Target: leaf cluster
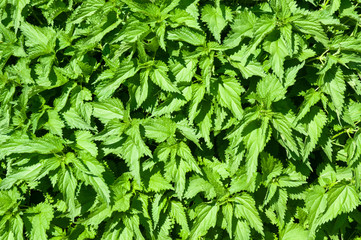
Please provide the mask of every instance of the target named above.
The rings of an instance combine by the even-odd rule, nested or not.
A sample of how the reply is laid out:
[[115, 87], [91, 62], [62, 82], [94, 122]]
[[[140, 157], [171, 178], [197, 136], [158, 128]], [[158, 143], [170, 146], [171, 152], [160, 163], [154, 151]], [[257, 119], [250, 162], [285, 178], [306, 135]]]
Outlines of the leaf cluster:
[[361, 238], [360, 198], [361, 194], [361, 41], [359, 0], [257, 0], [206, 1], [202, 0], [2, 0], [0, 4], [0, 239], [127, 239], [356, 239]]

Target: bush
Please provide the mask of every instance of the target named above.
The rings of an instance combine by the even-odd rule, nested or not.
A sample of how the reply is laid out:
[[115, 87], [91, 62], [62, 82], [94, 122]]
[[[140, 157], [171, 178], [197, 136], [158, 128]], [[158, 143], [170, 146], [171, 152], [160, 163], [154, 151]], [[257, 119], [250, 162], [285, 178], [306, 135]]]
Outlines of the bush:
[[222, 239], [355, 239], [361, 237], [360, 199], [361, 189], [361, 80], [361, 41], [359, 0], [276, 0], [264, 1], [234, 0], [230, 1], [178, 0], [59, 0], [5, 1], [0, 4], [0, 239], [10, 239]]

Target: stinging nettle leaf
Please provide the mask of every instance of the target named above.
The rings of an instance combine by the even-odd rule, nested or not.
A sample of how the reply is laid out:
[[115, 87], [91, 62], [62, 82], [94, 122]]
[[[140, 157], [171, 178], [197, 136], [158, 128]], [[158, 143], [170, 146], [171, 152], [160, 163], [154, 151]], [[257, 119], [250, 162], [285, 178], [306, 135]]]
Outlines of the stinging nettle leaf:
[[292, 24], [296, 29], [305, 34], [309, 34], [313, 36], [316, 40], [320, 42], [324, 45], [327, 46], [329, 40], [322, 26], [317, 19], [314, 18], [309, 15], [308, 16], [294, 20]]
[[32, 25], [26, 22], [22, 22], [20, 28], [23, 33], [26, 37], [26, 46], [30, 47], [29, 48], [28, 50], [29, 55], [33, 58], [37, 57], [41, 55], [45, 55], [53, 52], [54, 51], [55, 43], [55, 31], [51, 28], [42, 28], [35, 26]]
[[168, 31], [168, 38], [169, 40], [178, 41], [183, 41], [195, 46], [200, 46], [205, 44], [206, 42], [206, 37], [202, 34], [197, 31], [196, 31], [189, 28], [183, 27], [172, 31]]
[[202, 18], [201, 16], [202, 21], [206, 23], [211, 32], [217, 41], [220, 42], [220, 35], [222, 31], [226, 26], [228, 22], [232, 21], [233, 16], [230, 8], [223, 5], [218, 5], [214, 7], [210, 5], [207, 5], [203, 7], [202, 12]]
[[232, 111], [232, 113], [237, 117], [235, 118], [241, 119], [243, 114], [243, 110], [241, 104], [240, 96], [241, 94], [244, 90], [237, 81], [236, 79], [230, 78], [225, 78], [219, 83], [218, 88], [218, 94], [217, 99], [221, 105], [227, 108]]
[[93, 102], [93, 115], [98, 118], [105, 124], [107, 124], [110, 120], [115, 119], [117, 119], [122, 120], [125, 114], [124, 113], [124, 108], [123, 104], [120, 99], [116, 98], [111, 98], [104, 101], [98, 102]]
[[331, 96], [332, 102], [336, 109], [336, 110], [338, 117], [340, 117], [342, 113], [344, 102], [344, 92], [346, 89], [346, 84], [345, 84], [342, 70], [339, 68], [335, 68], [331, 70], [330, 70], [324, 75], [325, 83], [325, 92]]
[[40, 138], [36, 138], [32, 140], [23, 138], [16, 139], [16, 138], [11, 141], [0, 146], [0, 159], [11, 154], [20, 153], [33, 153], [48, 154], [60, 152], [63, 150], [63, 142], [60, 138], [50, 134], [48, 134]]
[[179, 91], [175, 85], [174, 87], [174, 85], [169, 78], [167, 73], [168, 69], [166, 65], [162, 62], [158, 62], [157, 67], [157, 68], [151, 70], [150, 73], [150, 79], [163, 90], [171, 92], [175, 92], [179, 93]]
[[285, 59], [288, 55], [288, 53], [286, 45], [283, 39], [284, 38], [280, 38], [276, 40], [271, 42], [267, 41], [264, 44], [266, 51], [268, 51], [271, 55], [271, 59], [272, 67], [274, 72], [278, 77], [282, 79], [284, 74], [284, 63]]
[[321, 135], [323, 128], [327, 122], [327, 117], [323, 110], [322, 110], [317, 107], [313, 107], [308, 115], [304, 119], [306, 122], [306, 128], [307, 134], [302, 153], [304, 161], [305, 160], [306, 160], [311, 152], [315, 148], [318, 141]]
[[281, 138], [285, 143], [286, 146], [292, 151], [297, 154], [299, 152], [297, 143], [293, 136], [292, 125], [292, 124], [285, 116], [281, 114], [276, 114], [272, 119], [272, 124], [275, 130], [280, 134]]
[[263, 225], [260, 218], [259, 214], [255, 206], [255, 202], [253, 198], [249, 195], [244, 193], [240, 196], [235, 198], [235, 203], [236, 201], [235, 208], [235, 215], [239, 218], [243, 218], [247, 220], [248, 224], [258, 232], [263, 235]]
[[[125, 81], [129, 78], [133, 77], [136, 74], [137, 70], [133, 61], [123, 61], [117, 69], [111, 76], [112, 76], [110, 79], [101, 81], [101, 82], [97, 84], [95, 91], [95, 93], [98, 97], [100, 100], [104, 100], [110, 98], [113, 94], [120, 86]], [[97, 83], [96, 81], [94, 84]]]
[[171, 208], [170, 215], [174, 218], [177, 223], [181, 225], [184, 230], [185, 230], [188, 234], [190, 230], [189, 229], [187, 217], [185, 209], [182, 203], [177, 201], [171, 201]]
[[257, 92], [260, 98], [260, 100], [258, 100], [263, 102], [268, 109], [274, 101], [275, 102], [276, 102], [284, 98], [287, 92], [285, 88], [284, 88], [279, 80], [276, 76], [272, 75], [267, 75], [267, 76], [260, 80], [257, 85]]
[[80, 6], [75, 10], [70, 18], [72, 23], [81, 23], [85, 19], [93, 15], [97, 12], [101, 10], [105, 3], [105, 1], [103, 0], [88, 0], [84, 2], [83, 2], [81, 6]]
[[152, 119], [145, 124], [144, 127], [146, 132], [146, 136], [153, 139], [157, 142], [162, 142], [171, 137], [175, 134], [176, 128], [176, 123], [174, 123], [171, 119], [164, 117], [156, 119]]
[[244, 138], [244, 142], [246, 146], [247, 150], [246, 164], [247, 170], [247, 180], [249, 181], [256, 172], [258, 164], [258, 157], [265, 147], [270, 138], [271, 133], [271, 129], [269, 126], [269, 119], [265, 117], [261, 122], [257, 121], [251, 123], [246, 127], [251, 129], [251, 132], [247, 133], [247, 134]]
[[154, 174], [150, 177], [149, 184], [149, 189], [152, 191], [156, 192], [160, 192], [164, 190], [173, 189], [173, 186], [162, 176], [160, 172], [156, 172], [158, 173]]
[[218, 210], [219, 210], [219, 206], [217, 204], [211, 205], [205, 204], [201, 204], [198, 206], [198, 210], [197, 217], [192, 228], [190, 235], [190, 239], [195, 240], [202, 236], [206, 234], [209, 228], [214, 227], [216, 223]]
[[77, 214], [76, 203], [76, 195], [77, 181], [73, 173], [70, 168], [62, 166], [61, 170], [57, 174], [57, 184], [61, 193], [64, 195], [65, 201], [67, 205], [68, 211], [70, 215], [70, 217], [74, 218]]
[[44, 125], [45, 129], [49, 130], [50, 132], [51, 133], [59, 136], [62, 137], [63, 131], [62, 133], [62, 128], [66, 127], [60, 117], [58, 112], [54, 110], [49, 110], [47, 111], [48, 115], [48, 119], [49, 118], [48, 122]]
[[354, 210], [360, 203], [359, 197], [354, 186], [348, 184], [344, 182], [337, 184], [331, 188], [327, 194], [327, 207], [325, 212], [320, 220], [321, 224], [322, 223], [329, 221], [333, 219], [342, 213], [348, 213]]
[[76, 131], [75, 134], [77, 145], [79, 147], [89, 152], [92, 156], [96, 157], [98, 153], [98, 149], [96, 144], [93, 141], [94, 138], [92, 134], [88, 131]]
[[308, 212], [307, 218], [310, 224], [310, 236], [314, 236], [318, 226], [321, 224], [320, 219], [322, 215], [326, 209], [327, 205], [327, 194], [326, 196], [325, 191], [322, 187], [318, 186], [314, 186], [316, 187], [311, 188], [309, 192], [307, 193], [305, 201], [306, 207], [306, 208]]
[[74, 108], [71, 108], [67, 111], [63, 113], [63, 118], [64, 116], [65, 121], [70, 128], [74, 129], [78, 128], [79, 129], [88, 130], [92, 130], [93, 128], [90, 124], [90, 119], [92, 111], [92, 106], [90, 105], [83, 105], [80, 107], [82, 107], [84, 111], [81, 111]]
[[24, 167], [16, 170], [15, 172], [12, 172], [5, 178], [0, 182], [0, 189], [10, 189], [16, 182], [20, 181], [24, 181], [31, 182], [37, 179], [40, 174], [42, 170], [42, 165], [43, 164], [39, 163], [28, 167]]
[[35, 239], [44, 240], [49, 239], [47, 234], [46, 232], [50, 227], [50, 223], [54, 216], [54, 211], [52, 206], [48, 203], [39, 203], [39, 204], [33, 207], [27, 209], [25, 213], [25, 219], [28, 221], [25, 221], [25, 226], [29, 235], [31, 239]]

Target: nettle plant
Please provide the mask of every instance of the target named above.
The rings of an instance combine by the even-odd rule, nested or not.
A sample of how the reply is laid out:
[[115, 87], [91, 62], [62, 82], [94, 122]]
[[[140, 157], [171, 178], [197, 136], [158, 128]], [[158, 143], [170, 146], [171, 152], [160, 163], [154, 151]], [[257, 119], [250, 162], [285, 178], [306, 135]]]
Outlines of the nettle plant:
[[361, 239], [360, 195], [361, 191], [361, 63], [360, 0], [271, 0], [267, 1], [141, 0], [1, 0], [0, 8], [0, 239], [115, 239], [301, 239]]

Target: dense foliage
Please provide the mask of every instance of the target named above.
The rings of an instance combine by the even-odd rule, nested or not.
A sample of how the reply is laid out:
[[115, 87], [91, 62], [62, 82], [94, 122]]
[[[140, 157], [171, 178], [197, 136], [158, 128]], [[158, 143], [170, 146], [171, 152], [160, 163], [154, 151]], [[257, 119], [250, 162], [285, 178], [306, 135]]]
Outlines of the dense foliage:
[[360, 0], [281, 0], [257, 1], [233, 0], [227, 1], [178, 0], [0, 0], [0, 239], [58, 239], [274, 239], [361, 239], [361, 129], [361, 61]]

